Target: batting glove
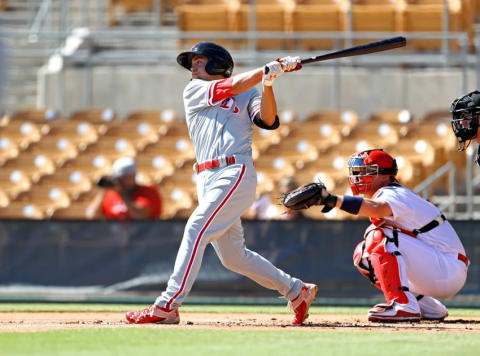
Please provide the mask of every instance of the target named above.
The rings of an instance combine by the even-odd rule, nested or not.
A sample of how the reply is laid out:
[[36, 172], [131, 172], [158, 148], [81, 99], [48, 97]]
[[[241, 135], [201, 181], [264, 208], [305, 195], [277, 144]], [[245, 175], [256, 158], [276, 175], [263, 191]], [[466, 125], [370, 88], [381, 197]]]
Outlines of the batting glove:
[[263, 71], [264, 72], [262, 80], [262, 84], [265, 86], [272, 86], [274, 80], [278, 77], [283, 74], [284, 71], [280, 62], [278, 61], [273, 61], [266, 64]]
[[300, 57], [296, 56], [295, 57], [289, 56], [282, 58], [278, 60], [281, 64], [284, 72], [290, 72], [300, 70], [302, 67], [301, 61]]

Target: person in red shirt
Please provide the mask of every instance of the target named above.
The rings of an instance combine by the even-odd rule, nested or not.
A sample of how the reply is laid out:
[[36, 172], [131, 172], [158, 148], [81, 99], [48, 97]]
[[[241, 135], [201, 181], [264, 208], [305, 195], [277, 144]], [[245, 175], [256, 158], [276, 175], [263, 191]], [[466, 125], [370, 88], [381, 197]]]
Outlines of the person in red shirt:
[[136, 164], [133, 158], [127, 157], [123, 157], [116, 160], [112, 166], [113, 170], [111, 177], [105, 177], [100, 180], [98, 185], [103, 188], [95, 197], [88, 207], [86, 211], [87, 218], [92, 219], [101, 217], [105, 217], [109, 219], [143, 219], [148, 218], [152, 219], [160, 217], [161, 213], [161, 199], [155, 185], [149, 186], [138, 185], [135, 180], [136, 174]]

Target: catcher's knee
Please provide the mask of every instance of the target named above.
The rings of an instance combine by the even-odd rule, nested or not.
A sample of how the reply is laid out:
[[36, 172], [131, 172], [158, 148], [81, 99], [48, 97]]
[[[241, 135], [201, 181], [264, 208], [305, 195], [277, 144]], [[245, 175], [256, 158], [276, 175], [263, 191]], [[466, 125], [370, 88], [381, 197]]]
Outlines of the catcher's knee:
[[365, 242], [365, 249], [368, 254], [371, 254], [374, 249], [378, 246], [384, 244], [385, 235], [383, 229], [373, 226], [375, 225], [370, 225], [367, 229], [364, 236]]
[[364, 240], [357, 245], [354, 251], [353, 258], [353, 262], [358, 271], [365, 277], [374, 285], [378, 288], [381, 289], [377, 278], [376, 278], [374, 270], [370, 260], [369, 254], [366, 252], [365, 248], [366, 244]]

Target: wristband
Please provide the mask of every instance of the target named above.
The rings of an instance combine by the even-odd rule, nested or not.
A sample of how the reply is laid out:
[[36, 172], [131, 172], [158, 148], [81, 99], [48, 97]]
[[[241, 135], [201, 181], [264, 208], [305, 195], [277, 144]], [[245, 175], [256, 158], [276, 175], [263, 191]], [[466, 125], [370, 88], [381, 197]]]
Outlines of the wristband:
[[363, 202], [363, 198], [362, 197], [350, 196], [343, 196], [343, 201], [340, 207], [340, 209], [354, 215], [357, 215], [360, 209]]

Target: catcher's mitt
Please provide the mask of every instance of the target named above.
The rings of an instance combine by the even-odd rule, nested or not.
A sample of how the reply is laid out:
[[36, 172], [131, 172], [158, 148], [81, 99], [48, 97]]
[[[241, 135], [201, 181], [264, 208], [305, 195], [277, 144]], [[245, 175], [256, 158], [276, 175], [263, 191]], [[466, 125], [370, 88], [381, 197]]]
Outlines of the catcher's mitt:
[[[321, 212], [328, 212], [335, 206], [337, 197], [328, 193], [325, 186], [321, 181], [317, 183], [309, 183], [301, 186], [289, 192], [283, 197], [282, 202], [285, 207], [292, 210], [296, 210], [307, 209], [314, 205], [325, 205]], [[321, 195], [324, 190], [327, 193], [325, 197]]]
[[322, 192], [325, 188], [324, 183], [308, 183], [297, 188], [289, 192], [283, 197], [282, 202], [285, 207], [292, 210], [297, 210], [306, 209], [312, 206], [317, 204], [322, 198]]

